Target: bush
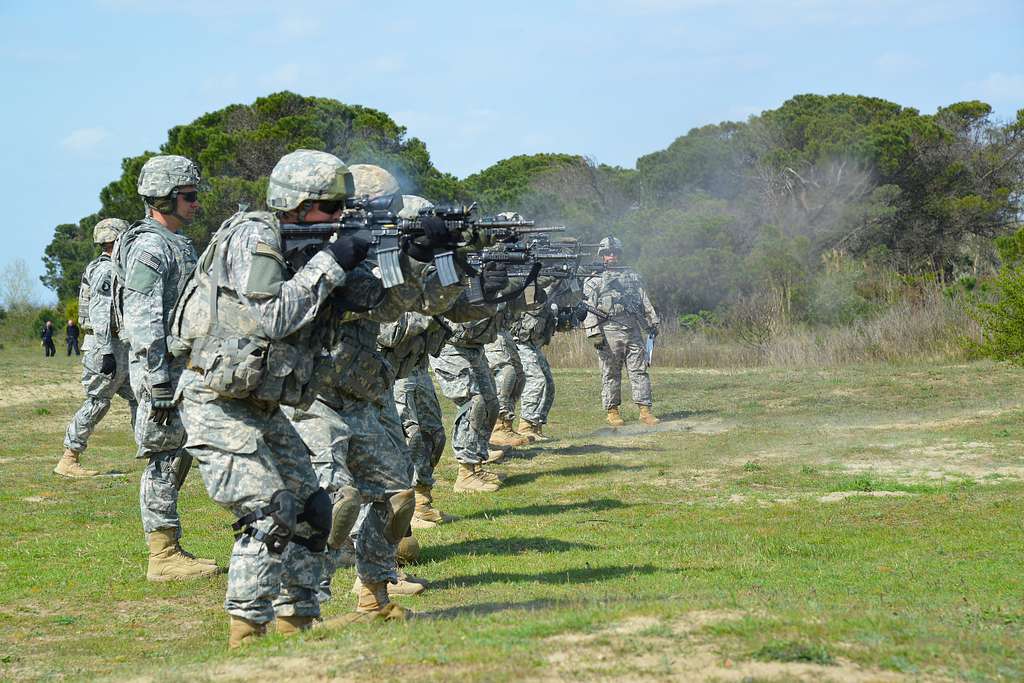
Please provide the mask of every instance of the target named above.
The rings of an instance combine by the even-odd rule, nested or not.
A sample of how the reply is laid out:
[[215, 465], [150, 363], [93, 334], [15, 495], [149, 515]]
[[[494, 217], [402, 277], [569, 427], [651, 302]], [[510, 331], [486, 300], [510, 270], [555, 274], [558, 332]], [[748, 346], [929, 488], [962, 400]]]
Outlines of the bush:
[[982, 355], [999, 360], [1005, 360], [1020, 365], [1024, 365], [1024, 265], [1004, 267], [992, 285], [993, 300], [979, 302], [972, 312], [975, 319], [980, 325], [982, 330], [982, 339], [975, 349]]

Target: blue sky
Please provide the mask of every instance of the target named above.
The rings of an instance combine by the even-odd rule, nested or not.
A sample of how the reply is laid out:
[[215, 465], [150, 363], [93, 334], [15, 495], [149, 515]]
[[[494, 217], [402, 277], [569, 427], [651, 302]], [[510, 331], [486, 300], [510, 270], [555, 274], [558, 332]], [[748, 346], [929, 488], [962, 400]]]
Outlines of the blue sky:
[[[463, 177], [510, 155], [540, 152], [576, 152], [606, 163], [633, 166], [637, 157], [664, 147], [692, 127], [738, 119], [778, 106], [793, 94], [842, 92], [882, 97], [927, 113], [958, 100], [981, 99], [992, 104], [998, 117], [1009, 120], [1024, 103], [1024, 1], [868, 0], [762, 0], [694, 0], [461, 2], [282, 2], [97, 0], [93, 2], [35, 3], [0, 0], [0, 81], [6, 106], [0, 107], [2, 180], [9, 194], [0, 269], [22, 257], [36, 276], [42, 273], [41, 256], [56, 224], [75, 221], [99, 208], [98, 190], [119, 175], [121, 159], [158, 148], [170, 127], [189, 122], [203, 113], [283, 89], [382, 109], [426, 142], [437, 167]], [[41, 301], [52, 296], [39, 284]]]

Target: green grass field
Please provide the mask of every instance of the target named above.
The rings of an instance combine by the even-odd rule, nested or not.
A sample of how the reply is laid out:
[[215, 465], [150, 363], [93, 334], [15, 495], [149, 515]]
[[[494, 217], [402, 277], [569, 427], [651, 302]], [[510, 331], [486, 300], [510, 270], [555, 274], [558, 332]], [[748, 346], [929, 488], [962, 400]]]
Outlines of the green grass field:
[[[83, 459], [87, 467], [126, 471], [128, 476], [69, 482], [49, 473], [62, 449], [63, 430], [81, 398], [76, 359], [43, 359], [37, 349], [7, 349], [0, 356], [0, 677], [13, 680], [69, 678], [267, 680], [281, 679], [444, 680], [1021, 680], [1024, 676], [1024, 407], [1021, 371], [998, 364], [862, 366], [825, 370], [654, 371], [656, 408], [666, 421], [654, 430], [637, 427], [635, 408], [624, 411], [631, 424], [617, 432], [603, 426], [597, 370], [560, 371], [548, 445], [520, 451], [497, 468], [510, 476], [497, 494], [452, 494], [455, 466], [448, 455], [441, 464], [437, 504], [459, 520], [419, 534], [425, 559], [414, 571], [434, 583], [430, 592], [399, 601], [417, 612], [405, 625], [360, 625], [283, 640], [275, 636], [241, 653], [226, 652], [225, 576], [202, 583], [150, 584], [144, 580], [146, 556], [137, 507], [138, 474], [125, 406], [118, 398]], [[231, 544], [230, 515], [211, 504], [194, 472], [181, 496], [186, 548], [225, 564]], [[338, 597], [323, 609], [327, 617], [353, 608], [350, 570], [338, 573]]]

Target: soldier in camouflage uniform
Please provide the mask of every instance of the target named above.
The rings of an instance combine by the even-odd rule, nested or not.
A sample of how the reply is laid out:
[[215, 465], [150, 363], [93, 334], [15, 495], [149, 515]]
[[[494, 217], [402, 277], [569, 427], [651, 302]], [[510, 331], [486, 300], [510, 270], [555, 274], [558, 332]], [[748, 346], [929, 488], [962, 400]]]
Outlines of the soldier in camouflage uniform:
[[[332, 297], [338, 314], [322, 322], [324, 350], [313, 376], [317, 399], [309, 408], [297, 408], [287, 413], [308, 447], [322, 485], [332, 494], [336, 523], [331, 533], [325, 580], [335, 571], [334, 554], [353, 521], [352, 513], [362, 507], [355, 540], [357, 613], [401, 619], [405, 611], [390, 602], [389, 595], [410, 595], [422, 591], [425, 584], [399, 572], [396, 560], [397, 543], [406, 535], [415, 506], [414, 468], [392, 392], [395, 372], [376, 345], [381, 323], [398, 320], [404, 312], [414, 310], [427, 314], [446, 309], [461, 292], [460, 285], [441, 287], [433, 265], [402, 256], [400, 260], [405, 283], [385, 289], [374, 273], [374, 263], [369, 260], [359, 268], [360, 288], [345, 286]], [[381, 167], [355, 164], [352, 168], [356, 193], [374, 198], [392, 196], [392, 210], [405, 217], [397, 181]], [[436, 233], [422, 239], [447, 239], [448, 230], [439, 218], [420, 221]]]
[[338, 158], [323, 152], [299, 150], [283, 157], [271, 172], [266, 202], [276, 212], [240, 212], [223, 224], [205, 251], [176, 311], [172, 331], [182, 347], [190, 347], [189, 363], [178, 389], [181, 416], [188, 431], [187, 446], [195, 458], [210, 498], [237, 516], [225, 604], [230, 620], [229, 647], [235, 647], [266, 632], [267, 624], [276, 617], [278, 633], [292, 634], [310, 627], [319, 615], [317, 590], [332, 522], [332, 501], [320, 486], [305, 446], [280, 406], [306, 404], [313, 399], [308, 385], [321, 344], [313, 324], [318, 315], [334, 317], [332, 291], [345, 284], [368, 251], [368, 242], [343, 235], [314, 256], [290, 277], [279, 221], [315, 223], [337, 220], [352, 189], [351, 174]]
[[85, 332], [82, 382], [86, 395], [85, 401], [68, 425], [64, 441], [65, 450], [53, 472], [60, 475], [75, 478], [95, 476], [99, 472], [83, 468], [79, 463], [81, 453], [85, 451], [90, 435], [109, 410], [112, 398], [116, 394], [128, 401], [133, 426], [137, 404], [128, 382], [128, 347], [118, 336], [116, 326], [112, 324], [112, 275], [110, 254], [117, 237], [129, 227], [127, 222], [117, 218], [108, 218], [97, 222], [93, 232], [93, 242], [101, 245], [102, 254], [86, 266], [82, 278], [79, 296], [79, 325]]
[[494, 340], [483, 347], [486, 360], [493, 376], [498, 404], [498, 416], [488, 444], [496, 449], [517, 447], [530, 443], [528, 439], [516, 433], [514, 425], [517, 404], [523, 391], [526, 379], [516, 342], [507, 328], [511, 322], [507, 315], [509, 309], [505, 309], [506, 316]]
[[181, 526], [177, 508], [179, 492], [192, 461], [185, 449], [185, 432], [173, 402], [174, 390], [185, 364], [184, 359], [172, 359], [168, 345], [169, 317], [179, 293], [195, 266], [196, 254], [192, 241], [179, 231], [192, 221], [198, 208], [198, 187], [201, 181], [196, 164], [181, 156], [165, 155], [149, 158], [140, 172], [137, 189], [147, 206], [147, 216], [119, 236], [112, 253], [115, 312], [121, 315], [120, 329], [130, 347], [129, 374], [132, 390], [139, 403], [134, 432], [140, 458], [148, 459], [140, 482], [140, 509], [149, 547], [148, 580], [158, 581], [206, 577], [218, 573], [215, 561], [198, 559], [180, 548]]
[[556, 311], [561, 307], [574, 305], [580, 298], [580, 286], [575, 278], [538, 283], [544, 286], [545, 297], [541, 303], [530, 306], [510, 324], [510, 333], [515, 341], [524, 372], [524, 386], [521, 397], [521, 418], [517, 432], [533, 441], [545, 441], [549, 439], [542, 432], [555, 398], [555, 382], [549, 364], [542, 350], [551, 340], [555, 331], [557, 319]]
[[621, 400], [621, 368], [624, 363], [629, 374], [633, 401], [639, 406], [641, 422], [654, 426], [659, 420], [651, 413], [652, 399], [646, 345], [647, 335], [657, 336], [659, 318], [645, 291], [639, 274], [633, 269], [617, 267], [623, 244], [616, 238], [609, 236], [601, 241], [598, 252], [609, 269], [586, 280], [583, 289], [584, 300], [600, 314], [589, 312], [583, 323], [584, 330], [597, 350], [602, 372], [602, 398], [608, 421], [613, 426], [622, 426], [624, 422], [619, 411]]
[[474, 322], [457, 322], [446, 314], [446, 318], [451, 322], [453, 334], [437, 356], [430, 358], [430, 364], [443, 394], [455, 403], [458, 409], [452, 431], [452, 446], [460, 469], [453, 489], [457, 492], [494, 492], [500, 487], [500, 476], [483, 468], [490, 456], [488, 447], [499, 413], [499, 404], [493, 375], [486, 358], [484, 347], [495, 340], [509, 316], [514, 315], [523, 303], [523, 296], [512, 301], [493, 305], [493, 315]]

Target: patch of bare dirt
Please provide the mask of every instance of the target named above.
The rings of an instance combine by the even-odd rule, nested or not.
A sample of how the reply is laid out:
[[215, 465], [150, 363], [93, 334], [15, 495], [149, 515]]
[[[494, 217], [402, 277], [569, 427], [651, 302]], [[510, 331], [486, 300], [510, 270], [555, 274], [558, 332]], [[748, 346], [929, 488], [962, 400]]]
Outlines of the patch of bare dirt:
[[698, 611], [685, 614], [670, 623], [649, 617], [635, 617], [618, 622], [599, 632], [588, 634], [563, 634], [545, 640], [551, 651], [547, 656], [549, 671], [539, 679], [544, 681], [583, 680], [647, 681], [656, 680], [719, 681], [763, 680], [768, 681], [830, 681], [836, 683], [892, 682], [906, 680], [900, 674], [861, 667], [840, 657], [833, 666], [801, 662], [735, 661], [721, 655], [702, 636], [702, 629], [709, 625], [741, 618], [739, 613], [724, 611]]
[[948, 439], [930, 445], [914, 446], [889, 443], [877, 445], [886, 452], [884, 457], [873, 459], [861, 459], [847, 460], [842, 463], [844, 469], [853, 473], [871, 473], [902, 481], [953, 481], [972, 479], [980, 483], [995, 482], [1005, 478], [1024, 479], [1024, 457], [1018, 456], [1007, 459], [994, 444], [983, 442], [964, 442]]
[[827, 494], [818, 498], [818, 501], [827, 503], [838, 502], [853, 497], [903, 497], [913, 495], [907, 492], [879, 490], [880, 491], [840, 491]]
[[0, 408], [6, 408], [48, 400], [63, 399], [70, 397], [80, 397], [84, 396], [82, 387], [79, 382], [62, 382], [64, 383], [44, 384], [37, 386], [30, 385], [6, 386], [0, 387]]

